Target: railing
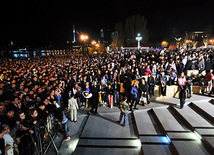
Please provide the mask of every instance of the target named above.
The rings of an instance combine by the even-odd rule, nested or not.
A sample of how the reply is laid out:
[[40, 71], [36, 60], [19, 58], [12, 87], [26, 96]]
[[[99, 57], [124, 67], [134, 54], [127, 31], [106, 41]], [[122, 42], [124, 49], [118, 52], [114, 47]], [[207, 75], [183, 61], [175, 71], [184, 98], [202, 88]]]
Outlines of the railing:
[[29, 130], [31, 130], [35, 133], [33, 134], [32, 135], [29, 131], [25, 132], [23, 130], [23, 135], [20, 137], [19, 138], [20, 140], [15, 142], [14, 147], [15, 154], [22, 155], [42, 155], [46, 154], [52, 143], [57, 154], [59, 153], [58, 149], [55, 144], [54, 142], [54, 138], [56, 135], [58, 131], [58, 124], [54, 117], [55, 116], [49, 115], [51, 116], [48, 116], [46, 121], [42, 120], [40, 121], [34, 126]]

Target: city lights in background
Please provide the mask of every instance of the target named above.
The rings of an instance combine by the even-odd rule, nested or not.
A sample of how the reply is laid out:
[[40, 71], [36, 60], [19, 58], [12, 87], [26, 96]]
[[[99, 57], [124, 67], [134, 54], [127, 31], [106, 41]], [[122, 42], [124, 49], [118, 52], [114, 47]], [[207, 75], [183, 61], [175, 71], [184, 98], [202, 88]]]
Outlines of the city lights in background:
[[168, 46], [168, 42], [166, 41], [162, 41], [161, 45], [163, 48]]
[[138, 49], [140, 49], [140, 41], [142, 40], [142, 36], [140, 36], [140, 33], [138, 33], [136, 39], [138, 42]]
[[210, 39], [209, 41], [212, 46], [214, 43], [214, 39]]
[[88, 35], [82, 35], [81, 34], [80, 39], [84, 41], [88, 40]]

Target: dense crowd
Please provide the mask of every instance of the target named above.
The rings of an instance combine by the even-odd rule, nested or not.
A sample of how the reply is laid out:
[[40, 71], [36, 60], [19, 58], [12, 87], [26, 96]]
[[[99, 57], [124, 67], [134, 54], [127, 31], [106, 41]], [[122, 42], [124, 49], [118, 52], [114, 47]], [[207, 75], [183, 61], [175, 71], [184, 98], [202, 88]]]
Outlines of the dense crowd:
[[[0, 124], [0, 149], [3, 154], [14, 152], [13, 146], [15, 141], [19, 142], [22, 135], [28, 133], [35, 137], [38, 133], [34, 126], [40, 122], [46, 124], [48, 115], [54, 116], [62, 127], [65, 141], [69, 139], [69, 129], [67, 124], [68, 118], [72, 121], [77, 121], [77, 114], [76, 110], [79, 108], [87, 108], [91, 107], [89, 114], [96, 114], [99, 106], [108, 106], [111, 108], [115, 105], [120, 107], [126, 117], [127, 111], [127, 105], [130, 110], [133, 108], [137, 109], [137, 104], [150, 103], [149, 98], [155, 95], [154, 92], [155, 85], [160, 85], [161, 95], [166, 96], [167, 85], [178, 85], [181, 90], [186, 89], [190, 90], [192, 84], [202, 86], [207, 93], [211, 94], [213, 85], [213, 76], [212, 71], [214, 67], [214, 53], [212, 49], [204, 49], [192, 50], [179, 49], [175, 50], [168, 50], [154, 51], [150, 50], [140, 51], [121, 51], [113, 52], [100, 56], [82, 56], [68, 55], [28, 58], [0, 59]], [[201, 76], [193, 75], [190, 77], [185, 77], [186, 70], [199, 70], [199, 74], [206, 70], [206, 76]], [[70, 117], [66, 116], [64, 111], [68, 111]], [[123, 125], [127, 122], [125, 117]], [[123, 106], [119, 105], [122, 100]], [[188, 96], [191, 97], [191, 92]], [[124, 103], [126, 100], [128, 104]]]

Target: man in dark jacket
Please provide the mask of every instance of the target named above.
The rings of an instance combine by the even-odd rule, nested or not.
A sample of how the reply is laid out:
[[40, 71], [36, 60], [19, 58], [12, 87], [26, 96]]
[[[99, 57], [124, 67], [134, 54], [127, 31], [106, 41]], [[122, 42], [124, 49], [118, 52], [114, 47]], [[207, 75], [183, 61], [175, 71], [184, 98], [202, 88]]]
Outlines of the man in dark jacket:
[[[90, 111], [89, 112], [90, 115], [93, 111], [94, 114], [98, 113], [97, 112], [99, 100], [99, 87], [98, 87], [96, 82], [94, 80], [93, 85], [91, 88], [92, 97], [91, 100], [92, 107]], [[95, 108], [95, 112], [94, 110]]]
[[154, 78], [151, 73], [150, 73], [147, 81], [149, 86], [149, 94], [150, 96], [154, 96], [154, 94], [155, 82]]

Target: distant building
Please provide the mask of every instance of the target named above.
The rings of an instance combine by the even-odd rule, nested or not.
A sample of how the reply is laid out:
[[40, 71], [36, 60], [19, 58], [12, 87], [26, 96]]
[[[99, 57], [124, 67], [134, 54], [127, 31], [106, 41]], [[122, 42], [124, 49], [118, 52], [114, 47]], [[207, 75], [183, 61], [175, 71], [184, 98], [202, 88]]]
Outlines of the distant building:
[[204, 31], [193, 31], [195, 32], [191, 32], [187, 33], [186, 31], [185, 37], [185, 41], [188, 40], [192, 41], [193, 43], [196, 42], [197, 42], [197, 47], [203, 46], [204, 45], [203, 41], [204, 43], [204, 40], [208, 40], [210, 37], [211, 36], [208, 32]]
[[76, 41], [75, 35], [76, 31], [75, 30], [75, 26], [73, 24], [73, 39], [72, 43], [75, 43]]
[[112, 31], [109, 29], [102, 28], [101, 30], [100, 28], [100, 35], [98, 41], [98, 43], [99, 41], [102, 45], [107, 46], [110, 44], [111, 44], [111, 43], [113, 40]]

